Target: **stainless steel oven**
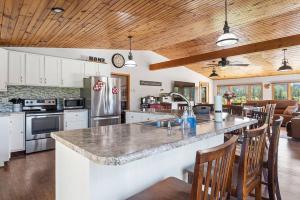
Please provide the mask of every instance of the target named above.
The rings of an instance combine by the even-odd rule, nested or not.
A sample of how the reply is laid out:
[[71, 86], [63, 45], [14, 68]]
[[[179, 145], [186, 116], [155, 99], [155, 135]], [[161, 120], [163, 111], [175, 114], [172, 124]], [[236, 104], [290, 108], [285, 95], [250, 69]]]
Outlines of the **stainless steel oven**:
[[63, 108], [66, 109], [83, 109], [85, 104], [84, 98], [64, 98], [63, 101]]
[[43, 113], [27, 113], [26, 116], [26, 153], [30, 153], [49, 149], [53, 149], [55, 146], [54, 140], [50, 137], [50, 133], [52, 132], [59, 131], [63, 130], [63, 113], [61, 112], [47, 112]]

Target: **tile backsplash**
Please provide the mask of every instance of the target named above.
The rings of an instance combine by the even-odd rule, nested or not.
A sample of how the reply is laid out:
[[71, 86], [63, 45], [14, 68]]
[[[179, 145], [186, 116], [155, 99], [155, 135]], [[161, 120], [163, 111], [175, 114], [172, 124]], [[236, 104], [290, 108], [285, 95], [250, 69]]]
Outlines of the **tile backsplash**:
[[44, 87], [24, 86], [8, 86], [8, 91], [6, 92], [0, 92], [0, 110], [2, 112], [10, 112], [12, 109], [12, 104], [9, 102], [3, 102], [1, 101], [3, 98], [7, 98], [9, 100], [13, 98], [31, 99], [35, 99], [56, 98], [65, 98], [80, 97], [80, 89], [76, 88], [70, 88], [48, 87]]

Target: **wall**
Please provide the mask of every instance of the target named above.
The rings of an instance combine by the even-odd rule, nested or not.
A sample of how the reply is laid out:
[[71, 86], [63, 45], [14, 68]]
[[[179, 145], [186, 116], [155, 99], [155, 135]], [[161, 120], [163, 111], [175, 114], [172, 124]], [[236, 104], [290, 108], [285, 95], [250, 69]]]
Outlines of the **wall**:
[[[6, 98], [8, 99], [17, 98], [32, 99], [37, 98], [63, 98], [80, 97], [80, 89], [68, 88], [43, 87], [22, 86], [8, 86], [8, 91], [6, 92], [0, 92], [0, 97], [1, 99]], [[11, 111], [12, 108], [11, 103], [7, 102], [0, 102], [0, 111]]]
[[[80, 49], [46, 48], [18, 48], [5, 48], [7, 49], [28, 52], [46, 55], [50, 55], [55, 56], [68, 58], [79, 59], [83, 56], [92, 56], [101, 57], [105, 58], [106, 62], [111, 66], [112, 72], [119, 73], [123, 73], [130, 74], [131, 82], [131, 100], [130, 105], [131, 109], [139, 109], [140, 97], [151, 95], [159, 95], [160, 90], [163, 89], [164, 92], [170, 92], [172, 89], [172, 82], [176, 80], [176, 81], [180, 81], [195, 82], [197, 87], [200, 81], [210, 83], [210, 101], [213, 101], [213, 93], [212, 80], [207, 78], [200, 74], [188, 69], [184, 67], [178, 67], [174, 68], [155, 71], [149, 71], [149, 64], [167, 60], [166, 58], [155, 53], [151, 51], [133, 51], [134, 60], [136, 61], [138, 66], [132, 69], [123, 67], [122, 69], [118, 69], [114, 67], [111, 62], [112, 55], [115, 53], [121, 53], [126, 59], [128, 54], [128, 50], [118, 50], [96, 49]], [[158, 81], [162, 82], [162, 87], [148, 86], [139, 86], [139, 80]], [[198, 102], [198, 99], [195, 100]]]
[[[213, 92], [216, 96], [217, 92], [217, 86], [220, 85], [229, 85], [248, 84], [260, 83], [264, 84], [278, 82], [292, 82], [292, 81], [296, 82], [300, 82], [300, 75], [296, 75], [298, 74], [294, 75], [287, 75], [273, 76], [263, 77], [247, 78], [235, 79], [221, 80], [217, 80], [213, 81], [214, 89], [213, 87]], [[272, 88], [271, 85], [269, 89], [267, 89], [263, 87], [263, 98], [264, 100], [268, 100], [272, 99]]]

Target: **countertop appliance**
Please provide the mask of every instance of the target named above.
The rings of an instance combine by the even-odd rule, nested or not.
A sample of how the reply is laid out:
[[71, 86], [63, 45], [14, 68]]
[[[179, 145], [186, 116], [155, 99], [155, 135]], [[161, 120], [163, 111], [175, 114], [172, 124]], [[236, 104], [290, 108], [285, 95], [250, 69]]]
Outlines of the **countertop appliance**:
[[150, 105], [159, 103], [160, 97], [148, 96], [144, 97], [142, 97], [141, 100], [140, 107], [141, 109], [146, 108], [150, 108]]
[[63, 112], [57, 110], [57, 104], [55, 99], [25, 99], [23, 105], [23, 111], [25, 111], [26, 121], [25, 123], [26, 127], [26, 140], [25, 145], [26, 153], [31, 153], [55, 148], [55, 141], [50, 136], [51, 132], [59, 131], [63, 130]]
[[63, 108], [64, 110], [75, 109], [83, 109], [85, 104], [85, 102], [84, 98], [64, 98], [63, 101]]
[[89, 127], [103, 126], [121, 123], [121, 86], [120, 82], [121, 82], [119, 78], [113, 78], [98, 76], [93, 76], [95, 77], [84, 78], [84, 86], [81, 90], [81, 97], [85, 98], [85, 108], [89, 110]]

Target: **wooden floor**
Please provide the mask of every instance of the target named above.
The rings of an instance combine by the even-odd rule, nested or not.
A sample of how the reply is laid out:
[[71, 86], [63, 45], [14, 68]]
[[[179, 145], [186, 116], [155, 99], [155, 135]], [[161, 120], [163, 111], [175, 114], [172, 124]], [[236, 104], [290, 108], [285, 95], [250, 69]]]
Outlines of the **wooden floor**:
[[[4, 168], [0, 168], [0, 200], [55, 200], [55, 155], [54, 151], [48, 151], [46, 152], [32, 154], [25, 157], [15, 158], [9, 162], [8, 166]], [[299, 199], [300, 193], [300, 141], [296, 141], [291, 139], [280, 138], [279, 155], [279, 178], [281, 191], [283, 200], [294, 200]]]

